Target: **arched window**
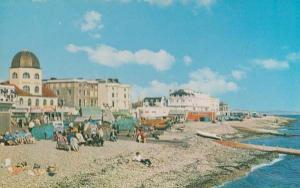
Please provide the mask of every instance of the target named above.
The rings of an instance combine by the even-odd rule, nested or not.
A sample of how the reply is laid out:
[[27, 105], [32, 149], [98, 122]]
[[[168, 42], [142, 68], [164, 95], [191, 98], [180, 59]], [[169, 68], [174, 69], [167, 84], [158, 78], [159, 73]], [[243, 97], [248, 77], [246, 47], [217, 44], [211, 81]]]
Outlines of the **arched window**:
[[31, 106], [32, 102], [31, 99], [28, 99], [28, 106]]
[[18, 77], [17, 73], [15, 71], [12, 75], [12, 76], [13, 79], [17, 79]]
[[38, 73], [35, 74], [35, 79], [40, 79], [40, 77]]
[[43, 101], [43, 105], [46, 106], [47, 104], [47, 100], [45, 98]]
[[50, 105], [54, 105], [54, 102], [51, 98], [50, 103]]
[[30, 74], [28, 72], [24, 72], [26, 73], [23, 73], [23, 79], [30, 79]]
[[23, 90], [26, 92], [30, 93], [30, 87], [28, 85], [24, 85], [26, 86], [23, 86]]
[[35, 88], [35, 93], [39, 93], [39, 87], [37, 85]]
[[23, 102], [23, 98], [20, 98], [19, 104], [22, 105], [23, 105], [24, 101]]
[[36, 101], [35, 105], [38, 106], [39, 106], [39, 99], [36, 99]]

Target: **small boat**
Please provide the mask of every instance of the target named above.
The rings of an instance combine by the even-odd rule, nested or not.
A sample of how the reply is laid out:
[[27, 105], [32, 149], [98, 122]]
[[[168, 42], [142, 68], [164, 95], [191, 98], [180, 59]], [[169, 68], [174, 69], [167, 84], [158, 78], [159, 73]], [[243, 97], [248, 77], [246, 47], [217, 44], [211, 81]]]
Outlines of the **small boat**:
[[222, 138], [216, 134], [204, 132], [199, 130], [197, 130], [196, 134], [199, 136], [207, 138], [210, 138], [218, 140], [222, 140]]

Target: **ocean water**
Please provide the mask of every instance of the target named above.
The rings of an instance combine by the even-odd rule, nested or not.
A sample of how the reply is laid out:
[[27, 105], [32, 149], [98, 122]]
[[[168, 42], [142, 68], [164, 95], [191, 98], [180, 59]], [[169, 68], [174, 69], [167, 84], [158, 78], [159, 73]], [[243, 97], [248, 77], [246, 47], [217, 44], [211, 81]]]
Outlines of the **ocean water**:
[[[226, 183], [222, 186], [218, 187], [227, 188], [290, 188], [300, 188], [300, 157], [280, 154], [278, 159], [266, 164], [262, 164], [252, 168], [251, 172], [246, 176], [231, 182]], [[300, 149], [300, 136], [294, 136], [292, 137], [271, 137], [259, 139], [252, 140], [246, 141], [248, 143], [271, 146], [276, 146], [283, 147]], [[289, 125], [284, 127], [279, 131], [286, 133], [294, 135], [300, 135], [300, 116], [286, 116], [289, 117], [295, 118], [298, 120]]]

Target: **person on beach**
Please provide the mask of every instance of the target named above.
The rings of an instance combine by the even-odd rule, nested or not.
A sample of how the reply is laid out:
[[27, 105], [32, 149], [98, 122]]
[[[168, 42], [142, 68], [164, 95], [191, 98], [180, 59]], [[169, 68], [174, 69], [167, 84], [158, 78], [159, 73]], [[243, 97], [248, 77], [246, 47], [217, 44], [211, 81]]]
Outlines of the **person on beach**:
[[148, 167], [150, 167], [152, 164], [150, 160], [151, 159], [143, 159], [143, 158], [140, 153], [141, 152], [136, 152], [136, 154], [133, 159], [133, 161], [140, 162]]
[[113, 129], [110, 134], [110, 140], [114, 142], [116, 142], [118, 138], [117, 135], [117, 133], [115, 129]]
[[105, 145], [104, 144], [104, 133], [102, 127], [99, 127], [97, 133], [97, 135], [99, 139], [101, 146]]

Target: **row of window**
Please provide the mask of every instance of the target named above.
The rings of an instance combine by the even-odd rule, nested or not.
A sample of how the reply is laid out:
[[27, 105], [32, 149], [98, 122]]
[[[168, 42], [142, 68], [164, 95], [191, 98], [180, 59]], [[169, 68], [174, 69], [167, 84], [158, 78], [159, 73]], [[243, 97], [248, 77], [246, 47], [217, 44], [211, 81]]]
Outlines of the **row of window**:
[[[116, 97], [115, 96], [114, 92], [113, 94], [112, 92], [112, 98]], [[126, 98], [126, 94], [124, 94], [124, 98]], [[117, 94], [116, 96], [118, 96]]]
[[[30, 99], [28, 99], [27, 104], [28, 106], [32, 106], [32, 100]], [[39, 106], [40, 102], [39, 104], [40, 100], [38, 99], [36, 99], [35, 102], [35, 106]], [[21, 105], [25, 104], [24, 103], [24, 99], [22, 98], [20, 98], [19, 103]], [[43, 101], [43, 105], [46, 106], [47, 105], [47, 101], [45, 98]], [[51, 99], [50, 101], [50, 105], [54, 105], [54, 100]]]
[[[30, 74], [28, 72], [24, 72], [26, 73], [23, 73], [23, 79], [30, 79]], [[15, 71], [12, 75], [13, 80], [14, 79], [17, 79], [18, 77], [18, 75]], [[40, 79], [40, 76], [37, 72], [34, 76], [35, 79]]]
[[[26, 86], [23, 86], [23, 91], [24, 91], [28, 93], [30, 93], [30, 87], [28, 85], [24, 85]], [[35, 94], [36, 93], [39, 93], [40, 89], [37, 85], [34, 89]]]

